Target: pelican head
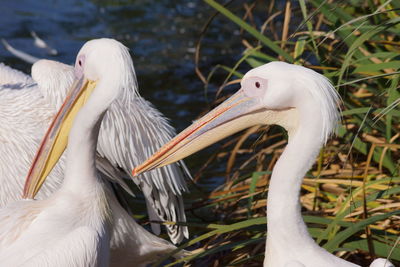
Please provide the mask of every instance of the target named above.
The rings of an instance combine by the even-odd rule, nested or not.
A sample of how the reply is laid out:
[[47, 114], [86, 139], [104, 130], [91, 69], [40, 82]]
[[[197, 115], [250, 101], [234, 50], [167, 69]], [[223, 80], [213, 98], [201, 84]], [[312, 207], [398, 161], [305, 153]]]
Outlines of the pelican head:
[[324, 143], [335, 128], [339, 115], [337, 107], [339, 96], [328, 80], [316, 72], [301, 66], [280, 62], [272, 62], [251, 70], [245, 74], [241, 82], [241, 87], [238, 92], [183, 131], [142, 164], [133, 170], [133, 175], [137, 175], [143, 172], [175, 162], [198, 151], [203, 148], [220, 140], [221, 139], [248, 127], [260, 124], [277, 124], [283, 127], [289, 132], [289, 136], [297, 131], [302, 120], [311, 119], [315, 120], [315, 127], [320, 133], [320, 142]]
[[86, 108], [84, 112], [93, 112], [104, 111], [99, 113], [99, 117], [103, 115], [108, 106], [127, 88], [136, 81], [132, 61], [127, 48], [117, 41], [110, 39], [97, 39], [89, 41], [82, 47], [77, 56], [74, 71], [75, 80], [72, 85], [64, 102], [57, 114], [46, 134], [36, 155], [28, 175], [24, 189], [23, 198], [33, 198], [39, 190], [45, 179], [59, 159], [67, 146], [68, 136], [73, 122], [78, 112], [84, 105], [91, 108]]
[[[306, 102], [315, 107], [321, 114], [322, 129], [321, 136], [324, 144], [335, 129], [340, 115], [336, 106], [340, 101], [340, 96], [326, 77], [310, 69], [298, 65], [290, 64], [283, 62], [272, 62], [248, 71], [241, 82], [242, 89], [247, 96], [258, 100], [263, 108], [276, 111], [290, 109], [304, 110], [307, 107]], [[295, 120], [291, 123], [297, 124], [299, 120]], [[263, 122], [269, 124], [268, 120]]]
[[[124, 87], [131, 85], [136, 79], [134, 74], [133, 63], [128, 50], [123, 44], [113, 39], [102, 38], [104, 39], [97, 39], [86, 42], [80, 50], [75, 61], [75, 77], [78, 79], [82, 78], [92, 81], [102, 81], [106, 80], [109, 84], [113, 84], [113, 88], [108, 88], [107, 90], [115, 95], [118, 95]], [[112, 96], [109, 100], [114, 100], [117, 96]]]

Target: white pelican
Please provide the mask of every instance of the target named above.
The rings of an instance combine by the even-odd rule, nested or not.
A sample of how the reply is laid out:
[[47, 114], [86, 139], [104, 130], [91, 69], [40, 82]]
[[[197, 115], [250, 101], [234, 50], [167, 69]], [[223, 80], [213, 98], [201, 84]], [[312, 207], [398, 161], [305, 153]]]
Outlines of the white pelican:
[[[7, 203], [20, 199], [25, 177], [41, 139], [44, 134], [74, 79], [74, 67], [53, 61], [41, 60], [32, 66], [32, 78], [20, 72], [0, 64], [0, 139], [0, 207], [4, 207]], [[166, 120], [153, 106], [138, 95], [133, 65], [128, 52], [120, 45], [115, 45], [120, 49], [124, 49], [125, 62], [123, 71], [132, 77], [129, 84], [125, 82], [122, 92], [111, 105], [103, 120], [97, 149], [101, 156], [97, 162], [108, 175], [117, 180], [116, 167], [110, 169], [111, 163], [130, 173], [132, 166], [143, 160], [169, 139], [174, 132]], [[149, 233], [134, 221], [131, 216], [118, 204], [113, 193], [108, 196], [113, 215], [111, 242], [111, 263], [117, 266], [131, 266], [138, 263], [154, 260], [155, 256], [170, 252], [177, 247]], [[150, 220], [185, 221], [181, 193], [187, 189], [180, 169], [177, 165], [150, 173], [135, 181], [146, 197]], [[56, 165], [36, 197], [39, 199], [45, 199], [60, 186], [64, 173], [65, 158], [61, 157], [60, 163]], [[168, 232], [173, 242], [180, 242], [188, 233], [186, 227], [176, 226], [168, 226]], [[152, 224], [152, 228], [157, 234], [161, 231], [158, 224]], [[165, 178], [169, 181], [163, 184]]]
[[[301, 215], [301, 206], [299, 201], [300, 189], [303, 178], [314, 162], [317, 155], [335, 128], [340, 114], [336, 106], [339, 101], [339, 96], [328, 80], [323, 76], [309, 69], [300, 66], [279, 62], [272, 62], [247, 72], [241, 82], [241, 89], [230, 98], [182, 132], [141, 165], [134, 169], [133, 175], [174, 162], [183, 158], [218, 140], [247, 127], [259, 124], [279, 124], [288, 131], [289, 139], [288, 144], [274, 167], [269, 185], [267, 214], [268, 234], [265, 255], [264, 266], [273, 267], [281, 266], [291, 267], [295, 266], [304, 267], [337, 267], [358, 266], [333, 255], [317, 245], [309, 234]], [[385, 259], [376, 259], [371, 266], [389, 267], [393, 265]]]
[[[34, 195], [44, 178], [42, 171], [54, 164], [53, 157], [58, 157], [65, 148], [67, 135], [72, 121], [76, 115], [68, 140], [67, 161], [65, 175], [62, 185], [58, 191], [45, 200], [30, 200], [13, 202], [0, 210], [0, 263], [4, 266], [109, 266], [109, 257], [110, 239], [113, 235], [135, 242], [119, 252], [120, 261], [111, 259], [113, 266], [140, 266], [156, 257], [157, 253], [164, 252], [167, 246], [170, 252], [174, 246], [152, 235], [140, 227], [132, 231], [127, 228], [133, 224], [124, 225], [123, 233], [113, 233], [112, 229], [127, 217], [117, 203], [107, 184], [98, 174], [96, 168], [96, 146], [101, 122], [109, 106], [134, 80], [134, 74], [128, 51], [122, 44], [110, 39], [100, 39], [87, 42], [79, 52], [75, 69], [76, 80], [59, 112], [58, 112], [41, 145], [25, 185], [24, 196]], [[124, 258], [131, 258], [129, 265]]]

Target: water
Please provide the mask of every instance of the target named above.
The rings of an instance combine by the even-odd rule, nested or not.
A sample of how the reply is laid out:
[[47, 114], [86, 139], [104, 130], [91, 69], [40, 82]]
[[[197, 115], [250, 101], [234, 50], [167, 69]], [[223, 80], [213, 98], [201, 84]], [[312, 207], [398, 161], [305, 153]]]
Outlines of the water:
[[[130, 48], [138, 77], [140, 93], [169, 118], [178, 131], [183, 129], [202, 112], [208, 109], [209, 104], [213, 99], [216, 88], [212, 88], [208, 95], [211, 99], [206, 99], [203, 85], [194, 72], [194, 59], [195, 45], [200, 35], [200, 31], [207, 20], [215, 11], [205, 3], [197, 1], [173, 0], [152, 1], [146, 0], [127, 1], [49, 0], [26, 0], [16, 1], [2, 0], [0, 4], [1, 9], [0, 24], [0, 37], [5, 39], [16, 48], [40, 58], [47, 58], [73, 65], [77, 53], [85, 41], [95, 38], [108, 37], [117, 39]], [[233, 65], [235, 59], [242, 51], [238, 28], [219, 15], [210, 27], [203, 39], [201, 69], [207, 74], [215, 64]], [[14, 57], [0, 45], [0, 62], [30, 74], [30, 65]], [[32, 29], [51, 46], [57, 49], [59, 53], [57, 56], [51, 56], [33, 45], [33, 40], [30, 34]], [[193, 173], [206, 161], [211, 150], [206, 150], [193, 156], [186, 161]], [[221, 182], [220, 176], [213, 174], [199, 181], [212, 187]]]

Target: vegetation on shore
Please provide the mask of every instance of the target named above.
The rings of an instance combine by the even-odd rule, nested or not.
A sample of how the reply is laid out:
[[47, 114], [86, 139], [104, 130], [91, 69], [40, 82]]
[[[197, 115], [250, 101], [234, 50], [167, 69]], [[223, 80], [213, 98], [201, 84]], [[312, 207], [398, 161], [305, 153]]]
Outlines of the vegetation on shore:
[[[311, 234], [319, 245], [338, 256], [361, 265], [367, 265], [376, 257], [389, 257], [395, 265], [400, 263], [400, 129], [399, 90], [400, 68], [400, 2], [379, 0], [357, 1], [325, 1], [321, 0], [275, 1], [247, 1], [247, 3], [230, 1], [225, 6], [215, 0], [203, 0], [217, 11], [206, 23], [202, 34], [207, 34], [208, 25], [212, 24], [215, 16], [223, 16], [232, 28], [242, 31], [238, 41], [243, 44], [243, 54], [234, 66], [218, 65], [212, 71], [195, 69], [207, 88], [217, 88], [218, 103], [238, 88], [237, 83], [245, 71], [271, 61], [280, 60], [306, 66], [322, 73], [332, 81], [342, 97], [342, 121], [337, 134], [321, 152], [316, 162], [305, 178], [302, 186], [301, 197], [304, 218]], [[172, 266], [186, 260], [185, 266], [260, 266], [263, 259], [266, 231], [266, 199], [270, 174], [287, 141], [286, 133], [277, 126], [256, 126], [224, 141], [217, 152], [211, 155], [202, 172], [217, 159], [226, 161], [226, 179], [223, 185], [210, 192], [205, 192], [188, 207], [190, 228], [192, 239], [181, 246], [194, 249], [194, 255], [167, 265]], [[200, 38], [196, 53], [196, 64], [201, 54], [202, 43]], [[209, 179], [200, 173], [195, 175], [197, 181]], [[226, 76], [226, 80], [217, 79], [215, 73]], [[219, 218], [212, 223], [210, 218]]]

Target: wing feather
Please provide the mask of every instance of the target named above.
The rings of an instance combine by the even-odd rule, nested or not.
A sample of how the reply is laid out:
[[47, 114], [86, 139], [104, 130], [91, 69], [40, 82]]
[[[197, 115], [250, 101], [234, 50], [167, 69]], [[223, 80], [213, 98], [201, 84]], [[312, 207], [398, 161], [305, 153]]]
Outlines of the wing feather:
[[29, 85], [34, 83], [33, 79], [28, 75], [20, 71], [14, 69], [2, 63], [0, 63], [0, 86], [6, 84], [19, 85], [23, 86], [24, 85]]
[[[171, 138], [176, 134], [164, 116], [148, 102], [139, 96], [135, 96], [131, 101], [124, 101], [124, 99], [117, 99], [111, 106], [103, 120], [99, 137], [98, 151], [100, 155], [107, 158], [112, 163], [121, 167], [125, 172], [130, 174], [133, 167], [144, 161], [148, 157]], [[151, 219], [158, 219], [163, 221], [186, 222], [182, 197], [182, 193], [187, 190], [184, 174], [178, 164], [173, 164], [162, 168], [145, 173], [141, 177], [133, 178], [134, 183], [143, 191], [146, 198], [147, 209]], [[182, 241], [184, 237], [188, 237], [188, 231], [186, 226], [168, 225], [166, 227], [172, 241], [175, 243]], [[154, 224], [152, 227], [157, 234], [158, 229]]]

